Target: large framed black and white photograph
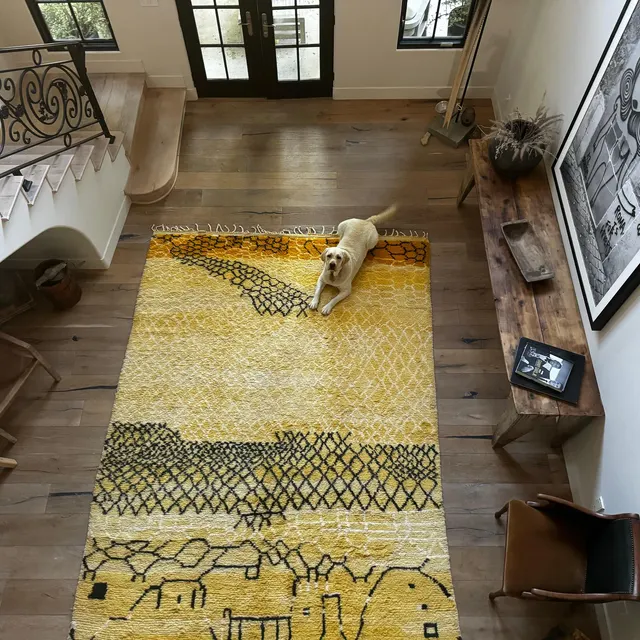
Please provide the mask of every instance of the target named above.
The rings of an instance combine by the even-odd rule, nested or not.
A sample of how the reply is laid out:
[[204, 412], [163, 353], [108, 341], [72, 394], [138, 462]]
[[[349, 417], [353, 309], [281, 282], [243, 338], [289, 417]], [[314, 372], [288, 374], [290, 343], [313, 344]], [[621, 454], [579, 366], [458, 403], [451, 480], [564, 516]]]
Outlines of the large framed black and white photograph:
[[628, 0], [553, 165], [553, 171], [592, 329], [601, 330], [640, 282], [640, 0]]

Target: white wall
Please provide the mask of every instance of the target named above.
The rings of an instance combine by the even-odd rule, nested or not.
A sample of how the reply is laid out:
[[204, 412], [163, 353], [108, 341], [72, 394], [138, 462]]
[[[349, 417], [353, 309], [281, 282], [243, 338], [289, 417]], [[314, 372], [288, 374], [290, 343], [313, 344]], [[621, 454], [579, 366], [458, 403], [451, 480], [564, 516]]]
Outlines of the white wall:
[[[447, 98], [460, 54], [460, 49], [398, 50], [397, 43], [402, 1], [398, 0], [335, 0], [335, 70], [334, 97], [339, 99], [360, 98]], [[494, 0], [471, 82], [470, 96], [490, 98], [511, 27], [516, 21], [518, 1], [514, 0]]]
[[[640, 466], [638, 462], [640, 447], [640, 412], [638, 401], [640, 394], [640, 340], [637, 332], [640, 327], [640, 290], [638, 288], [601, 332], [586, 331], [607, 418], [593, 425], [565, 445], [565, 455], [575, 499], [590, 507], [600, 494], [608, 512], [640, 512]], [[535, 110], [546, 91], [546, 102], [552, 112], [565, 114], [564, 136], [624, 5], [624, 0], [550, 0], [537, 0], [523, 9], [518, 18], [520, 29], [512, 33], [497, 82], [494, 102], [498, 110], [505, 114], [515, 107], [531, 112]], [[610, 637], [616, 640], [637, 640], [640, 636], [640, 607], [618, 605], [606, 607]], [[589, 326], [583, 300], [578, 296], [585, 327]], [[573, 262], [569, 258], [577, 292], [579, 288]], [[565, 235], [565, 249], [570, 253]]]
[[[191, 73], [174, 0], [158, 0], [158, 6], [142, 7], [139, 0], [104, 0], [119, 46], [120, 52], [88, 52], [87, 57], [88, 72], [147, 72], [148, 86], [182, 87], [193, 89]], [[0, 34], [4, 47], [40, 43], [42, 40], [24, 0], [0, 0]]]
[[[336, 23], [335, 30], [335, 98], [447, 98], [461, 50], [397, 50], [397, 40], [402, 0], [335, 0]], [[191, 91], [194, 87], [174, 0], [158, 0], [158, 7], [142, 7], [139, 0], [104, 0], [120, 48], [120, 52], [89, 52], [87, 57], [89, 72], [147, 72], [149, 86], [183, 86]], [[470, 96], [491, 97], [511, 26], [516, 22], [518, 0], [494, 0], [471, 83]], [[41, 39], [24, 0], [0, 0], [0, 38], [5, 46], [39, 43]]]

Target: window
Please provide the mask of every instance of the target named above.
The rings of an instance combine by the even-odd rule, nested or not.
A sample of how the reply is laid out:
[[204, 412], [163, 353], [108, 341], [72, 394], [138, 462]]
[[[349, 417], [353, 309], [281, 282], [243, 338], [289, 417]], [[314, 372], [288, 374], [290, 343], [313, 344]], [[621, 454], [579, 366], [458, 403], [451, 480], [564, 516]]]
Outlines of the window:
[[102, 0], [26, 0], [35, 22], [45, 42], [62, 42], [70, 40], [78, 40], [83, 42], [87, 50], [117, 50], [117, 44]]
[[469, 23], [475, 7], [476, 0], [403, 0], [398, 44], [398, 48], [424, 48], [463, 47]]

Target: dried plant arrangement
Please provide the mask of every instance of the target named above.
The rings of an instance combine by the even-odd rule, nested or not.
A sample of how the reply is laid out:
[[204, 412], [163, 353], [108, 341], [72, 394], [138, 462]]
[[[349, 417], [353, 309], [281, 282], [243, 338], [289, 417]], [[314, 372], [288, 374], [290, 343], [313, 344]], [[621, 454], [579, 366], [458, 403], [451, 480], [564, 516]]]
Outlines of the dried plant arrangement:
[[497, 157], [510, 150], [513, 157], [521, 160], [530, 155], [538, 155], [543, 156], [548, 150], [554, 141], [558, 133], [559, 126], [563, 119], [563, 115], [549, 115], [548, 108], [542, 103], [538, 108], [534, 116], [524, 116], [518, 108], [506, 118], [493, 121], [490, 131], [485, 137], [495, 141], [494, 147]]

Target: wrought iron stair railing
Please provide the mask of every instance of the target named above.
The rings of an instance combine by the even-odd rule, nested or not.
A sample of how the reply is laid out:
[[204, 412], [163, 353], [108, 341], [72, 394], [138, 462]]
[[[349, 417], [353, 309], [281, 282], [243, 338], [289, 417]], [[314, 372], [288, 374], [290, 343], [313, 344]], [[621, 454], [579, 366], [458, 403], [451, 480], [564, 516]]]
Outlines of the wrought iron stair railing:
[[[0, 48], [0, 180], [8, 175], [17, 175], [25, 168], [57, 155], [66, 149], [72, 149], [104, 135], [112, 144], [115, 138], [110, 132], [86, 71], [85, 51], [81, 42], [66, 42], [62, 43]], [[51, 51], [57, 59], [52, 61], [43, 56], [44, 51]], [[52, 151], [39, 148], [45, 145], [54, 145], [58, 148]], [[15, 155], [15, 164], [9, 159]], [[11, 62], [7, 65], [2, 61], [6, 59]], [[31, 58], [24, 62], [27, 55]]]

